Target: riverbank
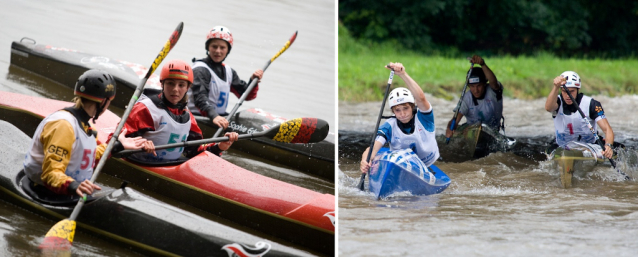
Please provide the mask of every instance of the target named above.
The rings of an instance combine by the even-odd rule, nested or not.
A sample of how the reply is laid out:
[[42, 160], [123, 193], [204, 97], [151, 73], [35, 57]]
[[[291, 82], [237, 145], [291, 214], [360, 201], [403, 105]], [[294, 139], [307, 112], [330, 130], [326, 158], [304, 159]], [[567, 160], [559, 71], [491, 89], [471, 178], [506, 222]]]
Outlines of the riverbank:
[[[350, 37], [344, 27], [339, 25], [338, 87], [339, 101], [361, 102], [382, 100], [389, 73], [383, 66], [389, 62], [400, 62], [404, 64], [411, 77], [420, 84], [424, 91], [438, 97], [449, 100], [460, 95], [470, 64], [465, 58], [472, 53], [460, 53], [454, 50], [434, 52], [430, 55], [403, 50], [392, 44], [369, 44], [360, 42]], [[638, 59], [562, 59], [546, 53], [540, 53], [534, 56], [482, 56], [505, 88], [504, 96], [520, 99], [536, 99], [546, 97], [550, 92], [553, 78], [567, 70], [574, 70], [581, 76], [583, 85], [582, 92], [588, 95], [596, 95], [617, 96], [638, 93], [638, 75], [635, 71], [638, 66]], [[401, 79], [396, 79], [392, 82], [394, 87], [405, 85]]]

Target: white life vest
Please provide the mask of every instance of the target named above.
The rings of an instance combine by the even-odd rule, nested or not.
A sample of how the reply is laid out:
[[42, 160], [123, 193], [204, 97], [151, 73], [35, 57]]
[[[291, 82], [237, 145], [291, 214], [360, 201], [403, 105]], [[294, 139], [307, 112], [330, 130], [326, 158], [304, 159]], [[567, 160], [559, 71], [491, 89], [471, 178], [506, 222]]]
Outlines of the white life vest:
[[[473, 101], [473, 96], [470, 91], [464, 95], [463, 102], [461, 109], [461, 113], [465, 116], [469, 125], [480, 123], [485, 124], [498, 131], [499, 129], [503, 111], [503, 101], [498, 99], [495, 91], [488, 85], [486, 85], [485, 97], [482, 99], [476, 99], [478, 105], [475, 105]], [[499, 81], [499, 86], [501, 86]]]
[[[561, 147], [572, 141], [577, 141], [585, 143], [595, 143], [595, 137], [583, 120], [579, 112], [575, 112], [565, 116], [563, 105], [561, 104], [555, 114], [554, 121], [556, 136], [556, 143]], [[587, 96], [583, 95], [579, 106], [596, 132], [596, 122], [589, 117], [589, 110], [592, 98]], [[559, 94], [559, 99], [562, 103], [562, 99]]]
[[427, 131], [426, 129], [415, 115], [415, 131], [411, 134], [406, 134], [399, 128], [397, 119], [393, 118], [386, 121], [392, 128], [392, 136], [389, 140], [391, 150], [411, 149], [423, 162], [427, 166], [431, 165], [440, 157], [439, 149], [435, 137], [435, 129], [431, 132]]
[[[168, 110], [158, 108], [152, 100], [143, 94], [137, 102], [145, 105], [149, 111], [152, 117], [155, 131], [148, 131], [144, 133], [143, 137], [148, 140], [152, 141], [154, 145], [162, 145], [187, 141], [192, 121], [190, 119], [186, 122], [182, 124], [177, 122], [168, 114]], [[145, 152], [133, 154], [131, 157], [137, 159], [149, 161], [155, 161], [174, 160], [179, 158], [184, 150], [182, 146], [178, 148], [173, 148], [157, 150], [155, 151], [157, 156]]]
[[38, 126], [32, 139], [32, 146], [25, 159], [23, 164], [26, 175], [34, 182], [40, 185], [45, 185], [41, 179], [42, 172], [42, 165], [44, 158], [44, 150], [40, 138], [45, 124], [52, 121], [61, 120], [65, 120], [72, 125], [75, 136], [75, 140], [71, 150], [70, 160], [64, 173], [78, 182], [86, 180], [90, 180], [93, 173], [97, 144], [94, 135], [88, 135], [79, 124], [75, 116], [67, 111], [57, 111], [44, 119]]
[[[228, 65], [224, 65], [226, 76], [227, 81], [224, 81], [216, 75], [214, 71], [205, 63], [200, 61], [196, 61], [193, 66], [193, 69], [200, 67], [205, 67], [211, 74], [211, 80], [209, 86], [209, 94], [208, 98], [215, 104], [216, 110], [219, 115], [226, 115], [226, 109], [227, 109], [230, 92], [230, 88], [232, 81], [232, 69]], [[199, 109], [195, 106], [192, 96], [192, 91], [189, 87], [188, 93], [187, 91], [189, 101], [188, 102], [188, 106], [192, 113], [200, 115]]]

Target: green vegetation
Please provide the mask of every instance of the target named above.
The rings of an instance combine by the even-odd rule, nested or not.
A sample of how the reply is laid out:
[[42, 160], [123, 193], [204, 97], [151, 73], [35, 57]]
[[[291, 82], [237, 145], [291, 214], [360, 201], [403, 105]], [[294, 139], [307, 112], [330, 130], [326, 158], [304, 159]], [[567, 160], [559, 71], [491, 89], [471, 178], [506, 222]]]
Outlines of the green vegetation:
[[[339, 23], [339, 64], [338, 68], [339, 88], [339, 100], [356, 102], [382, 100], [389, 73], [383, 66], [389, 62], [400, 62], [404, 64], [408, 72], [415, 81], [420, 84], [424, 91], [440, 98], [451, 99], [460, 95], [470, 63], [464, 58], [471, 55], [454, 49], [437, 50], [427, 55], [398, 47], [399, 43], [390, 41], [379, 43], [364, 40], [359, 41], [352, 38], [344, 27]], [[506, 97], [525, 99], [545, 98], [551, 89], [553, 78], [566, 70], [573, 70], [581, 76], [583, 84], [582, 92], [591, 95], [601, 94], [612, 96], [638, 93], [638, 59], [630, 58], [609, 60], [605, 59], [568, 59], [560, 58], [548, 53], [539, 53], [532, 56], [482, 56], [504, 86]], [[393, 86], [404, 86], [402, 79], [394, 78]]]

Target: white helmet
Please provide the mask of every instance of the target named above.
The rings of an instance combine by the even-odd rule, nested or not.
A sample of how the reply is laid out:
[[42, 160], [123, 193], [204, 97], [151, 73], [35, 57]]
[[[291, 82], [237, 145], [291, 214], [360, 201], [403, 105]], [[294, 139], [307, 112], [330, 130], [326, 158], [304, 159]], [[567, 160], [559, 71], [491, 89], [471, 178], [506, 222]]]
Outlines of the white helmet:
[[210, 41], [213, 39], [220, 39], [226, 41], [229, 45], [229, 52], [233, 45], [233, 38], [232, 34], [229, 29], [223, 26], [216, 26], [210, 30], [207, 34], [206, 36], [205, 49], [208, 50], [208, 46]]
[[565, 78], [566, 78], [566, 82], [565, 86], [569, 88], [570, 87], [581, 89], [581, 81], [580, 76], [576, 73], [572, 71], [566, 71], [559, 75]]
[[399, 87], [391, 91], [389, 95], [390, 108], [391, 108], [397, 105], [405, 103], [415, 103], [415, 100], [412, 94], [408, 89], [403, 87]]

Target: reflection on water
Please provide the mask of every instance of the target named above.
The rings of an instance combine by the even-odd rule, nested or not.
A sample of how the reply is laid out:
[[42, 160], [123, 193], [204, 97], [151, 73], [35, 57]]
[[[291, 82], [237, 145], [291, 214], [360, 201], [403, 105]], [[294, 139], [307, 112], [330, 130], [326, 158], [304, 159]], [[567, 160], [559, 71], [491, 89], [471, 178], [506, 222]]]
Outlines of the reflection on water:
[[[543, 152], [552, 140], [553, 126], [550, 115], [544, 109], [544, 99], [528, 101], [506, 99], [505, 115], [507, 119], [506, 135], [517, 139], [518, 145], [509, 153], [493, 153], [481, 159], [462, 162], [436, 162], [437, 166], [452, 179], [452, 183], [442, 194], [427, 196], [412, 196], [407, 193], [400, 193], [378, 201], [372, 193], [355, 188], [360, 178], [358, 162], [364, 149], [369, 146], [377, 111], [361, 111], [378, 109], [379, 103], [348, 104], [340, 102], [339, 161], [339, 254], [343, 256], [580, 256], [633, 256], [638, 248], [635, 237], [638, 232], [638, 181], [626, 181], [608, 163], [592, 167], [591, 173], [575, 174], [572, 189], [561, 189], [558, 171]], [[603, 104], [617, 140], [628, 147], [619, 151], [618, 167], [631, 176], [638, 178], [638, 145], [635, 140], [638, 130], [634, 123], [636, 119], [626, 117], [621, 110], [638, 108], [637, 96], [627, 96], [617, 98], [597, 97]], [[455, 102], [428, 97], [433, 103], [438, 136], [442, 135], [444, 126], [451, 117]]]

